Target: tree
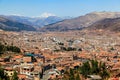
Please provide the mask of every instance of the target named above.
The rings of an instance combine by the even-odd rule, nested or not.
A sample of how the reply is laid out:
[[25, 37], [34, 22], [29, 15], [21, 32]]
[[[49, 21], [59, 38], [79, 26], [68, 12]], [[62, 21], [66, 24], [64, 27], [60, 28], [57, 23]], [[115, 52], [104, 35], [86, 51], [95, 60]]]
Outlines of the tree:
[[68, 80], [76, 80], [74, 78], [74, 74], [73, 69], [70, 69], [70, 79]]
[[5, 46], [0, 43], [0, 52], [1, 54], [4, 53], [5, 49], [6, 50]]
[[15, 46], [5, 46], [7, 47], [7, 51], [10, 51], [20, 53], [20, 48], [19, 48]]
[[0, 66], [0, 80], [9, 80], [9, 79], [5, 73], [4, 72], [4, 68], [3, 70]]
[[100, 66], [101, 70], [100, 75], [101, 75], [103, 79], [105, 79], [110, 77], [110, 74], [107, 70], [105, 63], [102, 63]]
[[81, 80], [78, 72], [75, 79], [76, 80]]
[[17, 72], [15, 71], [14, 70], [14, 75], [12, 76], [12, 80], [18, 80]]
[[64, 73], [63, 78], [61, 79], [65, 80], [69, 80], [70, 75], [69, 71], [66, 70]]
[[0, 54], [2, 54], [6, 51], [9, 51], [18, 53], [22, 52], [19, 50], [21, 49], [17, 47], [12, 45], [13, 46], [5, 45], [4, 45], [0, 43]]
[[89, 62], [88, 61], [84, 63], [83, 63], [82, 67], [80, 69], [81, 74], [86, 78], [88, 74], [89, 75], [91, 72], [91, 68]]
[[102, 71], [100, 75], [101, 75], [103, 79], [109, 78], [110, 76], [109, 72], [105, 69], [105, 70]]
[[91, 60], [91, 67], [92, 65], [91, 69], [91, 73], [96, 74], [99, 72], [98, 61], [94, 60]]

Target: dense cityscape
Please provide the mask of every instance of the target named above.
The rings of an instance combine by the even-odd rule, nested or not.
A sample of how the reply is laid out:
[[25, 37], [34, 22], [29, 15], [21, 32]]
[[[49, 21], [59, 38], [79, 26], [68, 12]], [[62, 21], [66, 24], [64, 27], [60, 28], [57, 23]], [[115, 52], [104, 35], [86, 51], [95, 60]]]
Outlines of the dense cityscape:
[[93, 0], [0, 0], [0, 80], [120, 80], [120, 8], [119, 10], [120, 4], [120, 0], [97, 0], [99, 1]]

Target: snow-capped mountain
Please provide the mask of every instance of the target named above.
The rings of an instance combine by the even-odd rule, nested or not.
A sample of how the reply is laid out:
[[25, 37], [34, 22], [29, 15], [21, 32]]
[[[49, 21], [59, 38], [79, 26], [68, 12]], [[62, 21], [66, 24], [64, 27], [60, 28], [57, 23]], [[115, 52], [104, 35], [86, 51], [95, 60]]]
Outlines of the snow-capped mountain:
[[[108, 22], [107, 21], [108, 21], [108, 19], [107, 18], [119, 18], [120, 17], [120, 12], [92, 12], [92, 13], [88, 13], [89, 14], [83, 15], [83, 16], [79, 16], [80, 17], [72, 18], [73, 19], [64, 20], [53, 24], [45, 26], [39, 30], [45, 32], [45, 31], [69, 31], [69, 30], [81, 30], [83, 29], [90, 26], [90, 25], [95, 26], [96, 29], [98, 25], [99, 27], [103, 26], [103, 28], [108, 25]], [[113, 21], [116, 23], [117, 26], [115, 26], [116, 27], [115, 30], [116, 30], [117, 27], [119, 32], [119, 25], [117, 25], [118, 23], [116, 23], [116, 21], [113, 20], [109, 20], [110, 22], [109, 23], [111, 23], [110, 25], [114, 24], [113, 26], [116, 25], [114, 23], [111, 23]], [[120, 19], [114, 19], [117, 20], [119, 23]], [[111, 29], [113, 29], [113, 27], [110, 27]], [[107, 20], [103, 20], [103, 19], [107, 19]], [[98, 22], [97, 24], [94, 24], [95, 23]], [[101, 21], [101, 22], [98, 22], [98, 21]], [[102, 22], [101, 20], [103, 20]], [[105, 22], [107, 23], [105, 24]], [[99, 25], [98, 23], [100, 23]], [[104, 25], [102, 25], [104, 23]], [[92, 25], [93, 23], [94, 25]], [[102, 24], [101, 24], [102, 23]], [[109, 27], [109, 26], [108, 26]], [[108, 28], [107, 29], [108, 29]]]
[[40, 17], [43, 18], [47, 18], [51, 16], [57, 16], [55, 14], [44, 12], [46, 13], [41, 14]]
[[9, 19], [22, 23], [33, 26], [36, 28], [38, 28], [42, 27], [46, 25], [52, 24], [57, 22], [62, 21], [62, 20], [72, 18], [70, 17], [65, 18], [67, 17], [59, 17], [54, 14], [48, 13], [44, 13], [42, 14], [38, 17], [28, 17], [22, 16], [18, 15], [20, 16], [14, 15], [1, 15]]

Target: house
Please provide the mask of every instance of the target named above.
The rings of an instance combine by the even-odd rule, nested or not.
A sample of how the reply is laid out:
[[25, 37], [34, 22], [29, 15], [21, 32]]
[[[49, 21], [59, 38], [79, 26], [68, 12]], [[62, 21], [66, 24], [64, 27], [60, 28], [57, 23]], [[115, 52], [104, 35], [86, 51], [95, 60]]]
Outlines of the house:
[[59, 76], [60, 74], [60, 72], [56, 69], [52, 69], [54, 70], [49, 71], [48, 75], [49, 73], [49, 79], [53, 79]]
[[23, 63], [25, 64], [21, 64], [20, 67], [20, 74], [22, 74], [26, 75], [29, 80], [33, 80], [35, 77], [36, 80], [40, 79], [40, 74], [42, 71], [42, 70], [41, 66], [36, 65], [38, 64], [28, 63]]
[[32, 62], [32, 58], [29, 56], [24, 56], [23, 58], [23, 62], [28, 63]]
[[4, 59], [2, 58], [0, 58], [0, 62], [4, 62]]
[[22, 74], [18, 74], [18, 80], [26, 80], [26, 75]]
[[102, 80], [102, 77], [98, 75], [88, 75], [87, 78], [87, 80]]
[[14, 74], [14, 72], [13, 68], [9, 67], [5, 67], [7, 68], [4, 68], [4, 72], [9, 78], [10, 76], [10, 80]]
[[18, 55], [14, 56], [11, 60], [11, 62], [22, 62], [22, 57], [24, 56], [20, 55]]
[[29, 64], [25, 63], [27, 64], [22, 64], [20, 67], [20, 74], [31, 75], [31, 73], [34, 69], [34, 65], [33, 64]]
[[37, 77], [34, 77], [34, 80], [41, 80]]

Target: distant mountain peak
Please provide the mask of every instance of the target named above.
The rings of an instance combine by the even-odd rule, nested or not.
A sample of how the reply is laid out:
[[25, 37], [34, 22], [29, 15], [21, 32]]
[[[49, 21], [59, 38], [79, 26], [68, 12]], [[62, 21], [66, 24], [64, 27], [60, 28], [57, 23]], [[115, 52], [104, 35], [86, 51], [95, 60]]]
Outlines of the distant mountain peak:
[[46, 12], [40, 15], [41, 18], [47, 18], [51, 16], [55, 16], [57, 15], [50, 13]]

